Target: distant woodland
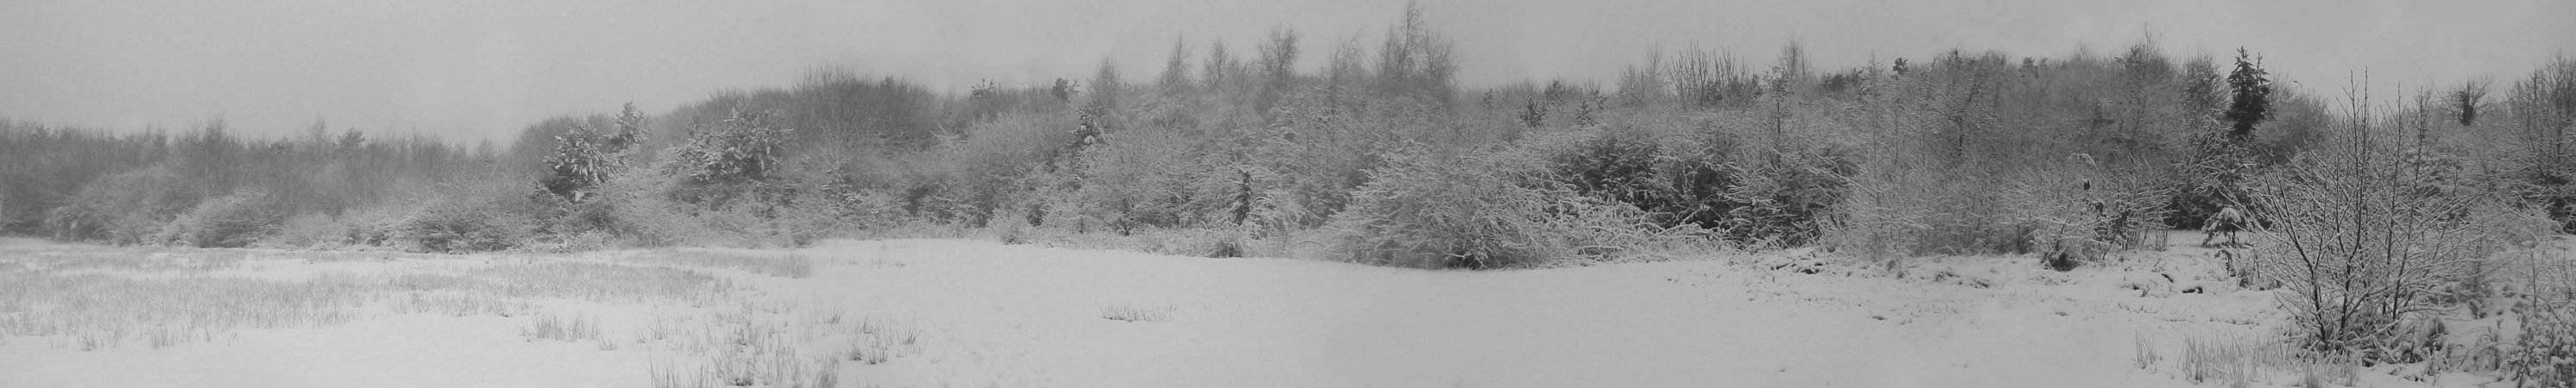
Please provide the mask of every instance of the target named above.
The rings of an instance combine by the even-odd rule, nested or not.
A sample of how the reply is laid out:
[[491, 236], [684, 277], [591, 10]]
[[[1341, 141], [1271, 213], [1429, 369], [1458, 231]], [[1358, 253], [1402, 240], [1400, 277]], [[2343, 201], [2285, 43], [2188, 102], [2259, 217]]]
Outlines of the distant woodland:
[[[1787, 45], [1768, 63], [1744, 61], [1733, 50], [1696, 48], [1644, 54], [1612, 80], [1460, 85], [1453, 42], [1412, 8], [1376, 38], [1317, 43], [1283, 28], [1251, 42], [1175, 41], [1165, 64], [1101, 64], [1098, 73], [1030, 84], [986, 82], [961, 93], [941, 93], [900, 78], [821, 70], [787, 87], [724, 92], [668, 112], [620, 111], [565, 116], [533, 124], [506, 147], [465, 147], [430, 136], [393, 136], [315, 123], [302, 137], [244, 138], [217, 119], [189, 128], [122, 133], [22, 122], [0, 123], [0, 231], [74, 241], [152, 245], [461, 251], [565, 251], [674, 244], [784, 246], [830, 237], [980, 233], [1010, 240], [1123, 241], [1141, 249], [1209, 256], [1300, 256], [1423, 268], [1493, 268], [1633, 257], [1678, 249], [1754, 249], [1809, 246], [1879, 260], [1931, 254], [2036, 254], [2081, 261], [2139, 244], [2149, 230], [2195, 228], [2224, 206], [2286, 220], [2297, 188], [2334, 183], [2333, 160], [2403, 170], [2370, 178], [2404, 190], [2386, 195], [2458, 204], [2429, 219], [2564, 231], [2576, 225], [2576, 159], [2568, 154], [2576, 116], [2576, 62], [2558, 59], [2525, 76], [2403, 91], [2311, 90], [2273, 83], [2258, 51], [2174, 58], [2147, 41], [2116, 51], [2043, 58], [1961, 50], [1840, 67], [1812, 65], [1805, 46]], [[1120, 66], [1159, 66], [1153, 78], [1126, 79]], [[1300, 57], [1321, 55], [1323, 67], [1299, 68]]]

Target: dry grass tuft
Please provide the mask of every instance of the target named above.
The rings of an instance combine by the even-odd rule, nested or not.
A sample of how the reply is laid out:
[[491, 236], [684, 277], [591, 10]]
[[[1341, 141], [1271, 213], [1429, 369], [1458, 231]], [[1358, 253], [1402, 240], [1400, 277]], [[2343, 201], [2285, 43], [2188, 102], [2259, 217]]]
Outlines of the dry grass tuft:
[[92, 350], [120, 345], [131, 339], [143, 339], [156, 348], [192, 341], [204, 341], [241, 328], [297, 328], [338, 324], [352, 320], [370, 299], [367, 283], [356, 277], [327, 275], [297, 282], [219, 277], [192, 277], [161, 279], [142, 279], [93, 273], [58, 275], [15, 272], [0, 274], [0, 311], [15, 312], [0, 315], [0, 337], [53, 337], [55, 346]]
[[875, 317], [869, 317], [851, 320], [847, 334], [851, 336], [849, 344], [844, 354], [846, 360], [859, 362], [866, 365], [875, 365], [884, 363], [900, 357], [919, 353], [919, 332], [910, 325], [896, 323], [887, 319]]
[[2271, 359], [2286, 357], [2288, 349], [2285, 345], [2259, 341], [2242, 337], [2220, 335], [2222, 336], [2186, 338], [2182, 357], [2182, 372], [2186, 380], [2196, 383], [2224, 382], [2231, 387], [2244, 387], [2257, 379], [2262, 364]]
[[[345, 323], [371, 313], [422, 313], [458, 316], [489, 314], [518, 318], [519, 334], [527, 341], [559, 341], [594, 344], [603, 351], [627, 346], [686, 354], [681, 359], [657, 360], [648, 372], [657, 387], [763, 386], [770, 387], [820, 387], [838, 385], [843, 361], [878, 364], [921, 353], [922, 336], [913, 325], [878, 314], [804, 313], [796, 304], [737, 292], [733, 282], [702, 269], [616, 263], [514, 260], [487, 266], [456, 266], [388, 274], [326, 273], [299, 280], [258, 279], [223, 276], [163, 276], [122, 272], [208, 272], [230, 268], [254, 251], [163, 251], [87, 261], [89, 252], [67, 250], [42, 255], [0, 256], [0, 318], [0, 340], [41, 339], [58, 348], [95, 350], [146, 343], [155, 348], [216, 340], [246, 328], [301, 328]], [[550, 315], [541, 307], [558, 301], [610, 303], [686, 303], [688, 313], [659, 316], [611, 339], [604, 320], [594, 315]], [[810, 276], [813, 260], [804, 256], [714, 254], [650, 257], [660, 263], [737, 269], [776, 276]], [[297, 253], [308, 261], [335, 261], [351, 255]]]
[[2135, 352], [2133, 358], [2133, 368], [2148, 369], [2161, 362], [2165, 358], [2156, 348], [2151, 340], [2145, 334], [2139, 334], [2135, 339]]
[[599, 322], [586, 316], [577, 315], [567, 320], [557, 316], [540, 314], [521, 328], [521, 335], [528, 341], [550, 340], [574, 342], [602, 337]]
[[[684, 301], [701, 304], [730, 286], [727, 282], [702, 272], [658, 267], [584, 263], [509, 264], [445, 273], [408, 273], [392, 275], [323, 274], [297, 281], [214, 276], [147, 276], [106, 270], [204, 272], [236, 266], [250, 251], [221, 250], [161, 251], [121, 257], [112, 253], [140, 253], [134, 249], [83, 247], [95, 252], [63, 250], [23, 256], [0, 256], [0, 261], [29, 269], [0, 272], [0, 342], [20, 337], [47, 337], [57, 348], [102, 349], [136, 341], [158, 348], [212, 340], [246, 328], [298, 328], [342, 324], [369, 312], [432, 313], [461, 316], [485, 314], [516, 315], [532, 311], [526, 300], [557, 298], [610, 302]], [[532, 338], [574, 340], [597, 338], [597, 322], [578, 317], [570, 321], [533, 322], [528, 333]]]
[[648, 251], [625, 257], [621, 261], [640, 263], [734, 269], [763, 275], [794, 278], [803, 278], [811, 276], [815, 264], [811, 258], [803, 255], [790, 253], [786, 254], [743, 252], [697, 249], [677, 249]]
[[1174, 309], [1170, 306], [1105, 305], [1101, 307], [1101, 317], [1105, 319], [1132, 322], [1160, 322], [1170, 320]]
[[2170, 361], [2178, 378], [2197, 384], [2214, 384], [2238, 388], [2259, 385], [2297, 384], [2308, 387], [2318, 387], [2330, 384], [2349, 386], [2357, 381], [2359, 368], [2349, 359], [2325, 358], [2300, 351], [2289, 342], [2276, 337], [2226, 334], [2196, 336], [2185, 338], [2178, 359], [2155, 347], [2151, 339], [2142, 335], [2137, 340], [2138, 350], [2132, 361], [2137, 368], [2151, 370]]
[[251, 257], [255, 251], [231, 249], [182, 249], [155, 247], [113, 247], [86, 245], [29, 244], [8, 246], [0, 249], [0, 270], [14, 268], [25, 271], [42, 272], [60, 272], [86, 270], [158, 273], [197, 274], [238, 268], [241, 262]]
[[[655, 387], [710, 387], [733, 386], [792, 387], [828, 387], [837, 385], [840, 377], [839, 362], [847, 360], [875, 364], [918, 352], [918, 335], [907, 326], [890, 324], [887, 320], [865, 317], [844, 320], [839, 313], [803, 314], [802, 318], [793, 317], [792, 308], [772, 311], [739, 299], [741, 304], [702, 316], [657, 319], [637, 340], [650, 346], [657, 344], [693, 356], [683, 360], [655, 361], [648, 371]], [[849, 348], [815, 346], [842, 335], [852, 336]], [[703, 316], [704, 324], [687, 324]], [[660, 338], [668, 338], [677, 343], [663, 343]], [[815, 350], [822, 350], [822, 356], [813, 355]]]

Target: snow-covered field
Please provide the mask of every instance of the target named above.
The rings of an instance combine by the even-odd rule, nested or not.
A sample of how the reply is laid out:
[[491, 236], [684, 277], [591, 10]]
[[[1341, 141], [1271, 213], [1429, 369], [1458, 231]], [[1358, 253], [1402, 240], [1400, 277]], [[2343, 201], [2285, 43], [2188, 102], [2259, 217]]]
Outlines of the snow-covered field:
[[[435, 255], [111, 248], [10, 240], [0, 243], [0, 387], [622, 387], [731, 385], [885, 387], [1564, 387], [1569, 386], [1964, 387], [2226, 386], [2225, 378], [2192, 383], [2184, 343], [2257, 344], [2283, 321], [2267, 291], [2238, 290], [2209, 249], [2186, 247], [2123, 254], [2123, 260], [2064, 272], [2049, 271], [2028, 257], [1915, 258], [1897, 270], [1847, 265], [1803, 251], [1552, 269], [1475, 272], [1410, 270], [1291, 259], [1215, 259], [1012, 245], [966, 240], [835, 241], [797, 250], [684, 249], [555, 255]], [[2392, 376], [2385, 367], [2346, 372], [2365, 386], [2473, 386], [2487, 379], [2454, 372], [2425, 383]], [[2274, 365], [2258, 367], [2253, 385], [2295, 385], [2312, 372]]]

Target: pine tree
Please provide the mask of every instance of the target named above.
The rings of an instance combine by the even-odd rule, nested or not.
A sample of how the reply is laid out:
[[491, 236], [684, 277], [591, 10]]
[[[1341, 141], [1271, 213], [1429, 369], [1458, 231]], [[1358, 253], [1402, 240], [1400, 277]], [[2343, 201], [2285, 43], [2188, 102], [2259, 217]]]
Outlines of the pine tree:
[[2235, 69], [2226, 79], [2234, 94], [2230, 106], [2224, 116], [2233, 125], [2229, 133], [2235, 140], [2249, 137], [2257, 124], [2270, 118], [2272, 89], [2265, 70], [2260, 67], [2259, 58], [2252, 57], [2247, 50], [2240, 47]]
[[550, 156], [544, 161], [549, 168], [549, 173], [540, 179], [540, 189], [567, 201], [576, 203], [585, 201], [591, 188], [605, 181], [609, 168], [606, 164], [605, 154], [597, 142], [596, 130], [585, 122], [555, 139], [559, 142]]
[[611, 132], [603, 134], [596, 128], [585, 122], [556, 138], [558, 145], [544, 161], [550, 170], [539, 182], [540, 189], [570, 202], [578, 203], [591, 199], [591, 190], [624, 170], [629, 156], [639, 149], [646, 136], [644, 115], [631, 102], [625, 105], [614, 121]]

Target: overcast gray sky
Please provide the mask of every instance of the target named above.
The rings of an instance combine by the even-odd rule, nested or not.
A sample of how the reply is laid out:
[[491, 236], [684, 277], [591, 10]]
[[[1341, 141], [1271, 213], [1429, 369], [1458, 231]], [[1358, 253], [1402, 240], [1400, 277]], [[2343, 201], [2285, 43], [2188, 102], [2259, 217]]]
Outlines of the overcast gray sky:
[[[1013, 83], [1090, 75], [1104, 58], [1115, 61], [1131, 79], [1154, 75], [1176, 37], [1186, 37], [1201, 55], [1210, 40], [1222, 39], [1240, 54], [1273, 26], [1292, 27], [1305, 34], [1309, 70], [1337, 42], [1355, 37], [1373, 43], [1404, 6], [1400, 0], [1231, 0], [499, 1], [291, 0], [254, 2], [178, 0], [0, 0], [0, 117], [133, 130], [150, 124], [175, 129], [220, 116], [242, 133], [294, 134], [324, 116], [334, 129], [434, 132], [465, 141], [508, 138], [526, 124], [558, 114], [605, 112], [628, 100], [658, 112], [723, 89], [785, 85], [812, 68], [835, 65], [873, 75], [896, 75], [951, 91], [984, 79]], [[2085, 47], [2107, 55], [2154, 32], [2169, 54], [2222, 56], [2241, 45], [2266, 56], [2274, 73], [2321, 91], [2341, 91], [2348, 73], [2368, 66], [2382, 86], [2454, 83], [2475, 76], [2510, 82], [2552, 56], [2576, 50], [2576, 2], [2563, 0], [2377, 1], [1671, 1], [1667, 0], [1511, 1], [1426, 0], [1431, 21], [1459, 40], [1465, 82], [1481, 85], [1527, 79], [1606, 79], [1652, 50], [1696, 46], [1731, 49], [1747, 60], [1768, 61], [1785, 41], [1803, 41], [1822, 67], [1854, 66], [1872, 58], [1924, 58], [1951, 48], [2004, 50], [2020, 56], [2061, 56]]]

